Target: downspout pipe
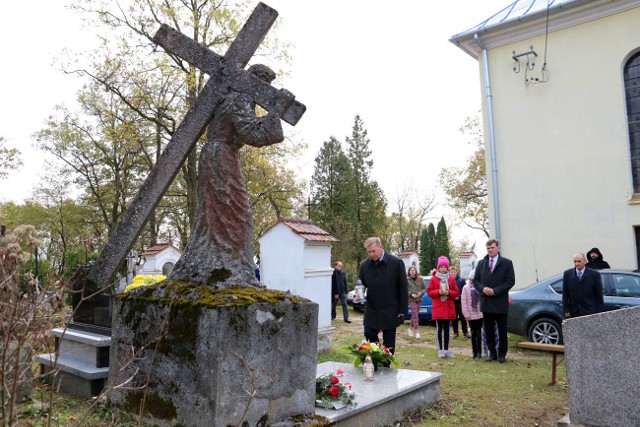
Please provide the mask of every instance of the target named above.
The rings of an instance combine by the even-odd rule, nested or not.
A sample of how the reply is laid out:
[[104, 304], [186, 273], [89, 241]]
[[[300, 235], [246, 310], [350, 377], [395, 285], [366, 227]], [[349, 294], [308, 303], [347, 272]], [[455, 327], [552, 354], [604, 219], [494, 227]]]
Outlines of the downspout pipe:
[[495, 138], [491, 84], [489, 70], [488, 53], [488, 49], [481, 39], [478, 33], [475, 33], [474, 39], [482, 51], [482, 57], [484, 70], [485, 93], [488, 112], [487, 113], [489, 128], [489, 139], [491, 163], [492, 179], [493, 206], [494, 210], [495, 238], [501, 242], [501, 230], [498, 187], [498, 173], [496, 157], [495, 142]]

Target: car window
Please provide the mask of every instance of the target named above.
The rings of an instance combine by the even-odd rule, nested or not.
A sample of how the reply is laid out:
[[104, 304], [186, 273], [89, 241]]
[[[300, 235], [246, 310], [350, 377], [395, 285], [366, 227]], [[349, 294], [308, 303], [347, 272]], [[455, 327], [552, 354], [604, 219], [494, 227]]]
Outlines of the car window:
[[612, 281], [615, 288], [615, 295], [621, 297], [631, 297], [640, 298], [640, 276], [636, 276], [627, 274], [612, 274]]
[[556, 293], [561, 295], [563, 292], [563, 284], [562, 280], [557, 280], [559, 281], [554, 282], [549, 285], [552, 289]]

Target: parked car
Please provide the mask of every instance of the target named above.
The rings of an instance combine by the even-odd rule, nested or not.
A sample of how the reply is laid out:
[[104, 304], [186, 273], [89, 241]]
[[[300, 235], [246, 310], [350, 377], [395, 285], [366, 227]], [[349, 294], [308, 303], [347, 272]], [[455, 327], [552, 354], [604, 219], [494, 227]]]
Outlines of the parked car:
[[[431, 320], [432, 310], [432, 305], [431, 298], [425, 294], [422, 299], [422, 301], [419, 313], [419, 319], [423, 321], [427, 321]], [[355, 290], [351, 290], [347, 295], [347, 304], [351, 306], [355, 310], [360, 311], [364, 311], [366, 301], [366, 297], [361, 299], [356, 302], [355, 299]], [[411, 317], [411, 311], [408, 307], [408, 314], [405, 320], [409, 320]]]
[[355, 298], [355, 294], [356, 292], [357, 291], [353, 290], [347, 293], [347, 304], [351, 306], [352, 306], [353, 310], [358, 311], [364, 311], [365, 304], [366, 302], [366, 298], [360, 298], [356, 303]]
[[[552, 344], [562, 344], [563, 340], [561, 324], [564, 319], [564, 315], [562, 307], [562, 273], [522, 289], [510, 292], [510, 302], [507, 327], [509, 332], [526, 337], [532, 342]], [[608, 311], [640, 305], [640, 273], [634, 272], [608, 269], [599, 271], [601, 275], [603, 283], [604, 302], [603, 311]]]

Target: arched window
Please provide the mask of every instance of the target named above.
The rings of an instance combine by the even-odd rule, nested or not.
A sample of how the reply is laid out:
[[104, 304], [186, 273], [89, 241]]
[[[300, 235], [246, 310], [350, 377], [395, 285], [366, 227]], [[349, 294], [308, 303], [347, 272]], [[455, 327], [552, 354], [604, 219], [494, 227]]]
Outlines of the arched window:
[[630, 156], [632, 176], [634, 193], [640, 193], [640, 51], [631, 57], [624, 66], [624, 75], [628, 125], [630, 146]]
[[168, 262], [164, 264], [162, 268], [162, 274], [165, 276], [169, 276], [172, 272], [174, 268], [174, 263]]

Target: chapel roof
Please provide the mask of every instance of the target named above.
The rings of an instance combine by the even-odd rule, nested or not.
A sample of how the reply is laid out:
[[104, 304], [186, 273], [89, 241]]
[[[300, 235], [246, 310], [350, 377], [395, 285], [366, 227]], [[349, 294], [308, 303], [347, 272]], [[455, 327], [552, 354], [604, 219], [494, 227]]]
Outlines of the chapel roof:
[[149, 248], [148, 248], [141, 253], [141, 255], [154, 255], [170, 247], [172, 247], [177, 250], [179, 249], [175, 248], [171, 242], [168, 243], [155, 245]]
[[417, 251], [412, 249], [413, 250], [404, 250], [399, 252], [398, 255], [400, 257], [410, 256], [411, 255], [415, 253], [419, 253]]
[[310, 220], [280, 217], [277, 222], [284, 224], [294, 232], [306, 240], [311, 241], [316, 241], [337, 242], [339, 240], [329, 234], [328, 232], [313, 224]]

